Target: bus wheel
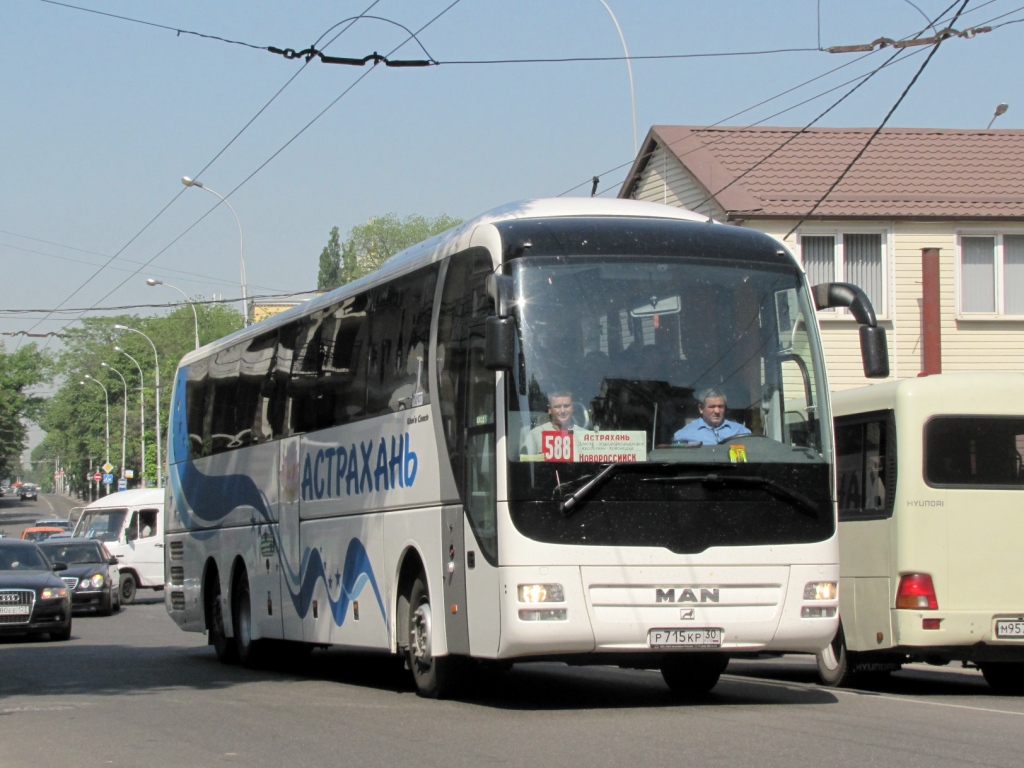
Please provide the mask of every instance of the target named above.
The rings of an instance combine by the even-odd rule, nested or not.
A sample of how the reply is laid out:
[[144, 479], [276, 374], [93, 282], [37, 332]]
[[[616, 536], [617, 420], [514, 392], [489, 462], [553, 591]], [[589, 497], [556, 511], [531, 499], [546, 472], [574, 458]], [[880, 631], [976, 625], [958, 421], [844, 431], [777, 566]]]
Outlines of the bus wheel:
[[205, 590], [206, 594], [206, 606], [207, 624], [209, 635], [209, 644], [213, 646], [218, 660], [225, 664], [235, 664], [238, 660], [236, 648], [232, 639], [226, 636], [224, 626], [219, 578], [214, 573], [209, 590]]
[[841, 622], [830, 645], [815, 655], [820, 682], [824, 685], [831, 687], [843, 687], [852, 685], [855, 680], [854, 665], [847, 650], [843, 628]]
[[409, 597], [409, 628], [410, 632], [407, 661], [419, 695], [428, 698], [447, 698], [453, 694], [457, 684], [457, 659], [451, 656], [437, 657], [432, 656], [432, 642], [433, 632], [430, 600], [424, 576], [419, 575], [414, 582]]
[[249, 586], [247, 577], [243, 570], [237, 578], [234, 594], [233, 604], [234, 638], [237, 657], [242, 664], [249, 667], [258, 666], [262, 660], [261, 653], [264, 642], [252, 639], [252, 612]]
[[661, 667], [661, 673], [664, 680], [675, 695], [686, 698], [696, 698], [706, 695], [714, 688], [729, 662], [729, 656], [719, 653], [674, 653], [665, 655]]
[[987, 662], [979, 665], [985, 680], [995, 692], [1006, 695], [1024, 695], [1024, 662]]
[[134, 574], [127, 572], [120, 574], [119, 588], [120, 604], [125, 605], [131, 605], [135, 600], [137, 589], [137, 582]]

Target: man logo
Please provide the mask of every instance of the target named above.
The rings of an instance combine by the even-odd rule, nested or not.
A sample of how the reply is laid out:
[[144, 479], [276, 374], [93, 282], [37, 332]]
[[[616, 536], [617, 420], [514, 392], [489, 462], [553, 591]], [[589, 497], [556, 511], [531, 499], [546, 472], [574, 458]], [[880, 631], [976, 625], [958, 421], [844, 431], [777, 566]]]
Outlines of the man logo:
[[700, 594], [699, 598], [692, 588], [681, 588], [678, 599], [676, 596], [676, 590], [673, 588], [666, 589], [656, 588], [655, 603], [669, 602], [674, 603], [720, 603], [720, 590], [716, 588], [709, 589], [705, 588], [700, 588]]

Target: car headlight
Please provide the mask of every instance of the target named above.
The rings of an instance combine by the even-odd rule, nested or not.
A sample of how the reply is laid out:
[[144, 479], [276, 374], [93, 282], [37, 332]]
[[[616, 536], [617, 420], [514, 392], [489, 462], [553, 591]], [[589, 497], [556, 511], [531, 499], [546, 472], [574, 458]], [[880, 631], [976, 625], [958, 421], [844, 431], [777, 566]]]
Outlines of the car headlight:
[[50, 599], [57, 599], [67, 597], [67, 591], [66, 587], [46, 587], [41, 592], [41, 599], [45, 600]]
[[104, 584], [104, 576], [98, 573], [93, 575], [89, 578], [87, 583], [94, 589], [101, 588]]

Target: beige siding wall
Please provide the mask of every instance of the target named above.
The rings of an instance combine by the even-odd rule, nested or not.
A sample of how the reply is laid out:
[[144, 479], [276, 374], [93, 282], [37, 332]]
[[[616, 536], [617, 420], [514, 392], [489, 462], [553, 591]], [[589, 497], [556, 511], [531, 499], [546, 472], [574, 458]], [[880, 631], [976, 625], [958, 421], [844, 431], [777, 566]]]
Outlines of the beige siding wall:
[[707, 193], [680, 164], [677, 159], [669, 154], [659, 145], [642, 173], [641, 178], [632, 195], [634, 199], [665, 204], [680, 207], [720, 219], [724, 219], [725, 211], [713, 201], [700, 205], [707, 198]]
[[[1024, 372], [1024, 322], [972, 320], [958, 320], [956, 316], [956, 282], [957, 232], [962, 222], [881, 222], [874, 220], [862, 224], [883, 226], [890, 233], [889, 298], [888, 317], [880, 323], [887, 329], [890, 357], [891, 378], [914, 378], [922, 371], [922, 248], [940, 248], [940, 293], [943, 372], [1004, 370]], [[857, 325], [848, 318], [835, 319], [819, 315], [831, 389], [835, 391], [874, 383], [862, 376]], [[748, 225], [781, 239], [796, 221], [783, 222], [753, 222]], [[832, 222], [841, 232], [843, 223]], [[785, 244], [792, 249], [793, 241], [791, 237]], [[995, 228], [984, 232], [1002, 231], [1006, 228]]]

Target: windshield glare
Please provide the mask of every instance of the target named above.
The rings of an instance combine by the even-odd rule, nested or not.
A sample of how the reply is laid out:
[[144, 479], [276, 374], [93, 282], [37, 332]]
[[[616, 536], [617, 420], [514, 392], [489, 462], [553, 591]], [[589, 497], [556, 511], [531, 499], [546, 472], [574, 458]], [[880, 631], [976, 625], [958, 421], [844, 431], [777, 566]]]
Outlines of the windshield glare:
[[88, 510], [84, 513], [75, 530], [75, 536], [89, 538], [107, 542], [115, 542], [119, 541], [122, 529], [128, 512], [127, 508], [113, 508], [98, 510]]
[[[710, 462], [822, 462], [829, 428], [816, 417], [822, 396], [818, 361], [805, 319], [811, 312], [798, 268], [755, 268], [750, 265], [603, 257], [521, 259], [512, 264], [520, 342], [518, 363], [509, 379], [508, 445], [510, 461], [703, 463]], [[697, 401], [700, 394], [708, 397], [706, 410]], [[712, 427], [692, 436], [702, 422]]]

